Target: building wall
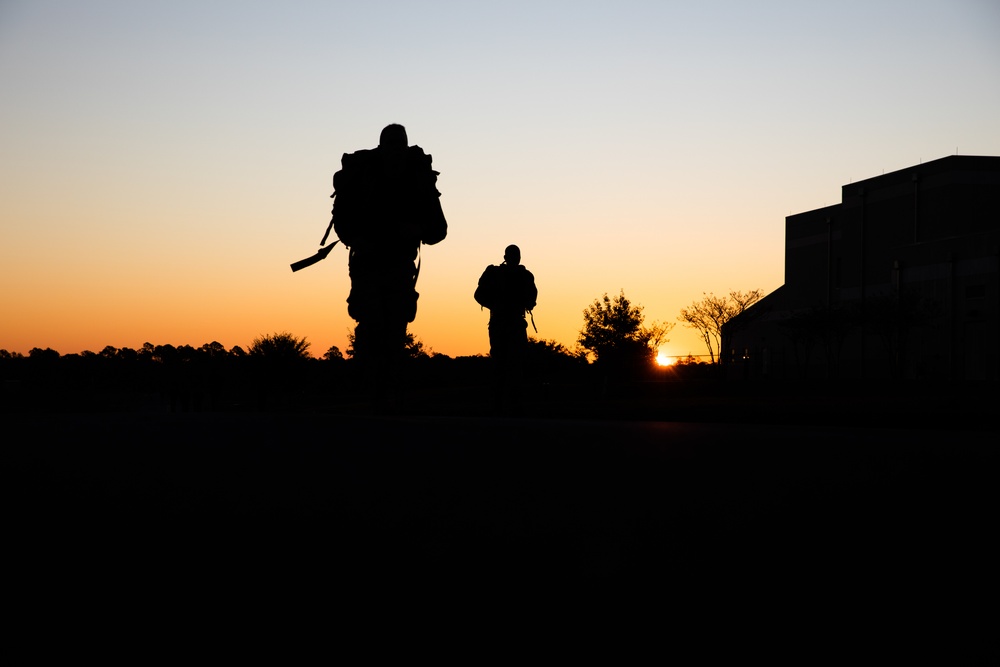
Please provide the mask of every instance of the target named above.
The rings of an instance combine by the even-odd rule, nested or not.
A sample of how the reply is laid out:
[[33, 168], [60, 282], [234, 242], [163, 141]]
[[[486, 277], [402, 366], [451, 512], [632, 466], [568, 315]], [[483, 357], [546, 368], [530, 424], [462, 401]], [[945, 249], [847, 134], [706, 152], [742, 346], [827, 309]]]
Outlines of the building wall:
[[952, 156], [842, 187], [842, 203], [786, 217], [785, 284], [750, 310], [746, 327], [734, 333], [730, 360], [740, 362], [731, 372], [747, 377], [861, 379], [997, 380], [1000, 376], [1000, 291], [998, 249], [1000, 245], [1000, 157]]

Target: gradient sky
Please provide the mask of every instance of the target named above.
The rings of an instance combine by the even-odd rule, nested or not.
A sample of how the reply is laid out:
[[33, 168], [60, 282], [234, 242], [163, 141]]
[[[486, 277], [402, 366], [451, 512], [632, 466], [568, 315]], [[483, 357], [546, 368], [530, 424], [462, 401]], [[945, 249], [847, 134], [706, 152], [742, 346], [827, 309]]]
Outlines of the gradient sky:
[[[419, 310], [411, 330], [433, 351], [454, 356], [488, 352], [487, 319], [471, 296], [484, 266], [501, 261], [504, 246], [516, 242], [540, 289], [535, 316], [539, 336], [574, 348], [584, 309], [602, 294], [623, 291], [652, 321], [669, 322], [705, 292], [776, 288], [783, 283], [784, 216], [837, 203], [843, 184], [957, 153], [1000, 156], [1000, 2], [993, 0], [702, 1], [310, 2], [87, 0], [0, 0], [0, 347], [15, 353], [48, 346], [62, 353], [157, 344], [246, 346], [259, 334], [286, 331], [308, 339], [316, 356], [332, 345], [347, 347], [347, 254], [338, 246], [326, 261], [294, 274], [288, 264], [314, 253], [329, 220], [331, 179], [343, 153], [375, 146], [382, 126], [397, 121], [434, 159], [450, 236], [423, 250]], [[662, 350], [677, 355], [706, 353], [698, 334], [677, 324]]]

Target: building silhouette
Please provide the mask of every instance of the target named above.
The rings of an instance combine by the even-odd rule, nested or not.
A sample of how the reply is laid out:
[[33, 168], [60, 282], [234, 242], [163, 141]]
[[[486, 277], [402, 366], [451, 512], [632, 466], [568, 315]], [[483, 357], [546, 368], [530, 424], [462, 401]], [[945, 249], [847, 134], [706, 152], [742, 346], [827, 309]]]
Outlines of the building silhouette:
[[998, 363], [1000, 287], [998, 283], [998, 247], [1000, 232], [1000, 157], [954, 155], [843, 186], [841, 203], [786, 217], [785, 283], [732, 322], [729, 373], [751, 377], [834, 379], [921, 379], [947, 381], [996, 381], [1000, 375]]

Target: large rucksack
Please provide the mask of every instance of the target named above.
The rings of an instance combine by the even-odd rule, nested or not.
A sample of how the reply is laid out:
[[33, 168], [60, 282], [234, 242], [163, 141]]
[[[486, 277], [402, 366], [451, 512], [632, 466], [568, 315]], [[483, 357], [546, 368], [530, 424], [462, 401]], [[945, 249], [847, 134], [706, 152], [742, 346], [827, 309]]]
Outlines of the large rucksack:
[[[438, 173], [432, 169], [432, 158], [418, 146], [410, 146], [397, 156], [378, 149], [364, 150], [342, 155], [342, 168], [334, 174], [333, 182], [334, 188], [333, 225], [338, 238], [347, 246], [353, 247], [359, 244], [393, 242], [436, 244], [447, 235], [447, 225], [440, 202], [440, 194], [436, 187]], [[415, 227], [416, 237], [411, 236]]]

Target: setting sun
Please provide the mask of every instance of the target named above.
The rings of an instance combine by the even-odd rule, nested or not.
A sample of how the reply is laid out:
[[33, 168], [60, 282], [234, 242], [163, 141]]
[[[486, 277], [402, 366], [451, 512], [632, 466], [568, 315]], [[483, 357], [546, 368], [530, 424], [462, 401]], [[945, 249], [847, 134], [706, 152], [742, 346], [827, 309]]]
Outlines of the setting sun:
[[660, 366], [667, 366], [672, 365], [675, 361], [675, 359], [666, 355], [665, 353], [659, 352], [656, 358], [656, 363]]

